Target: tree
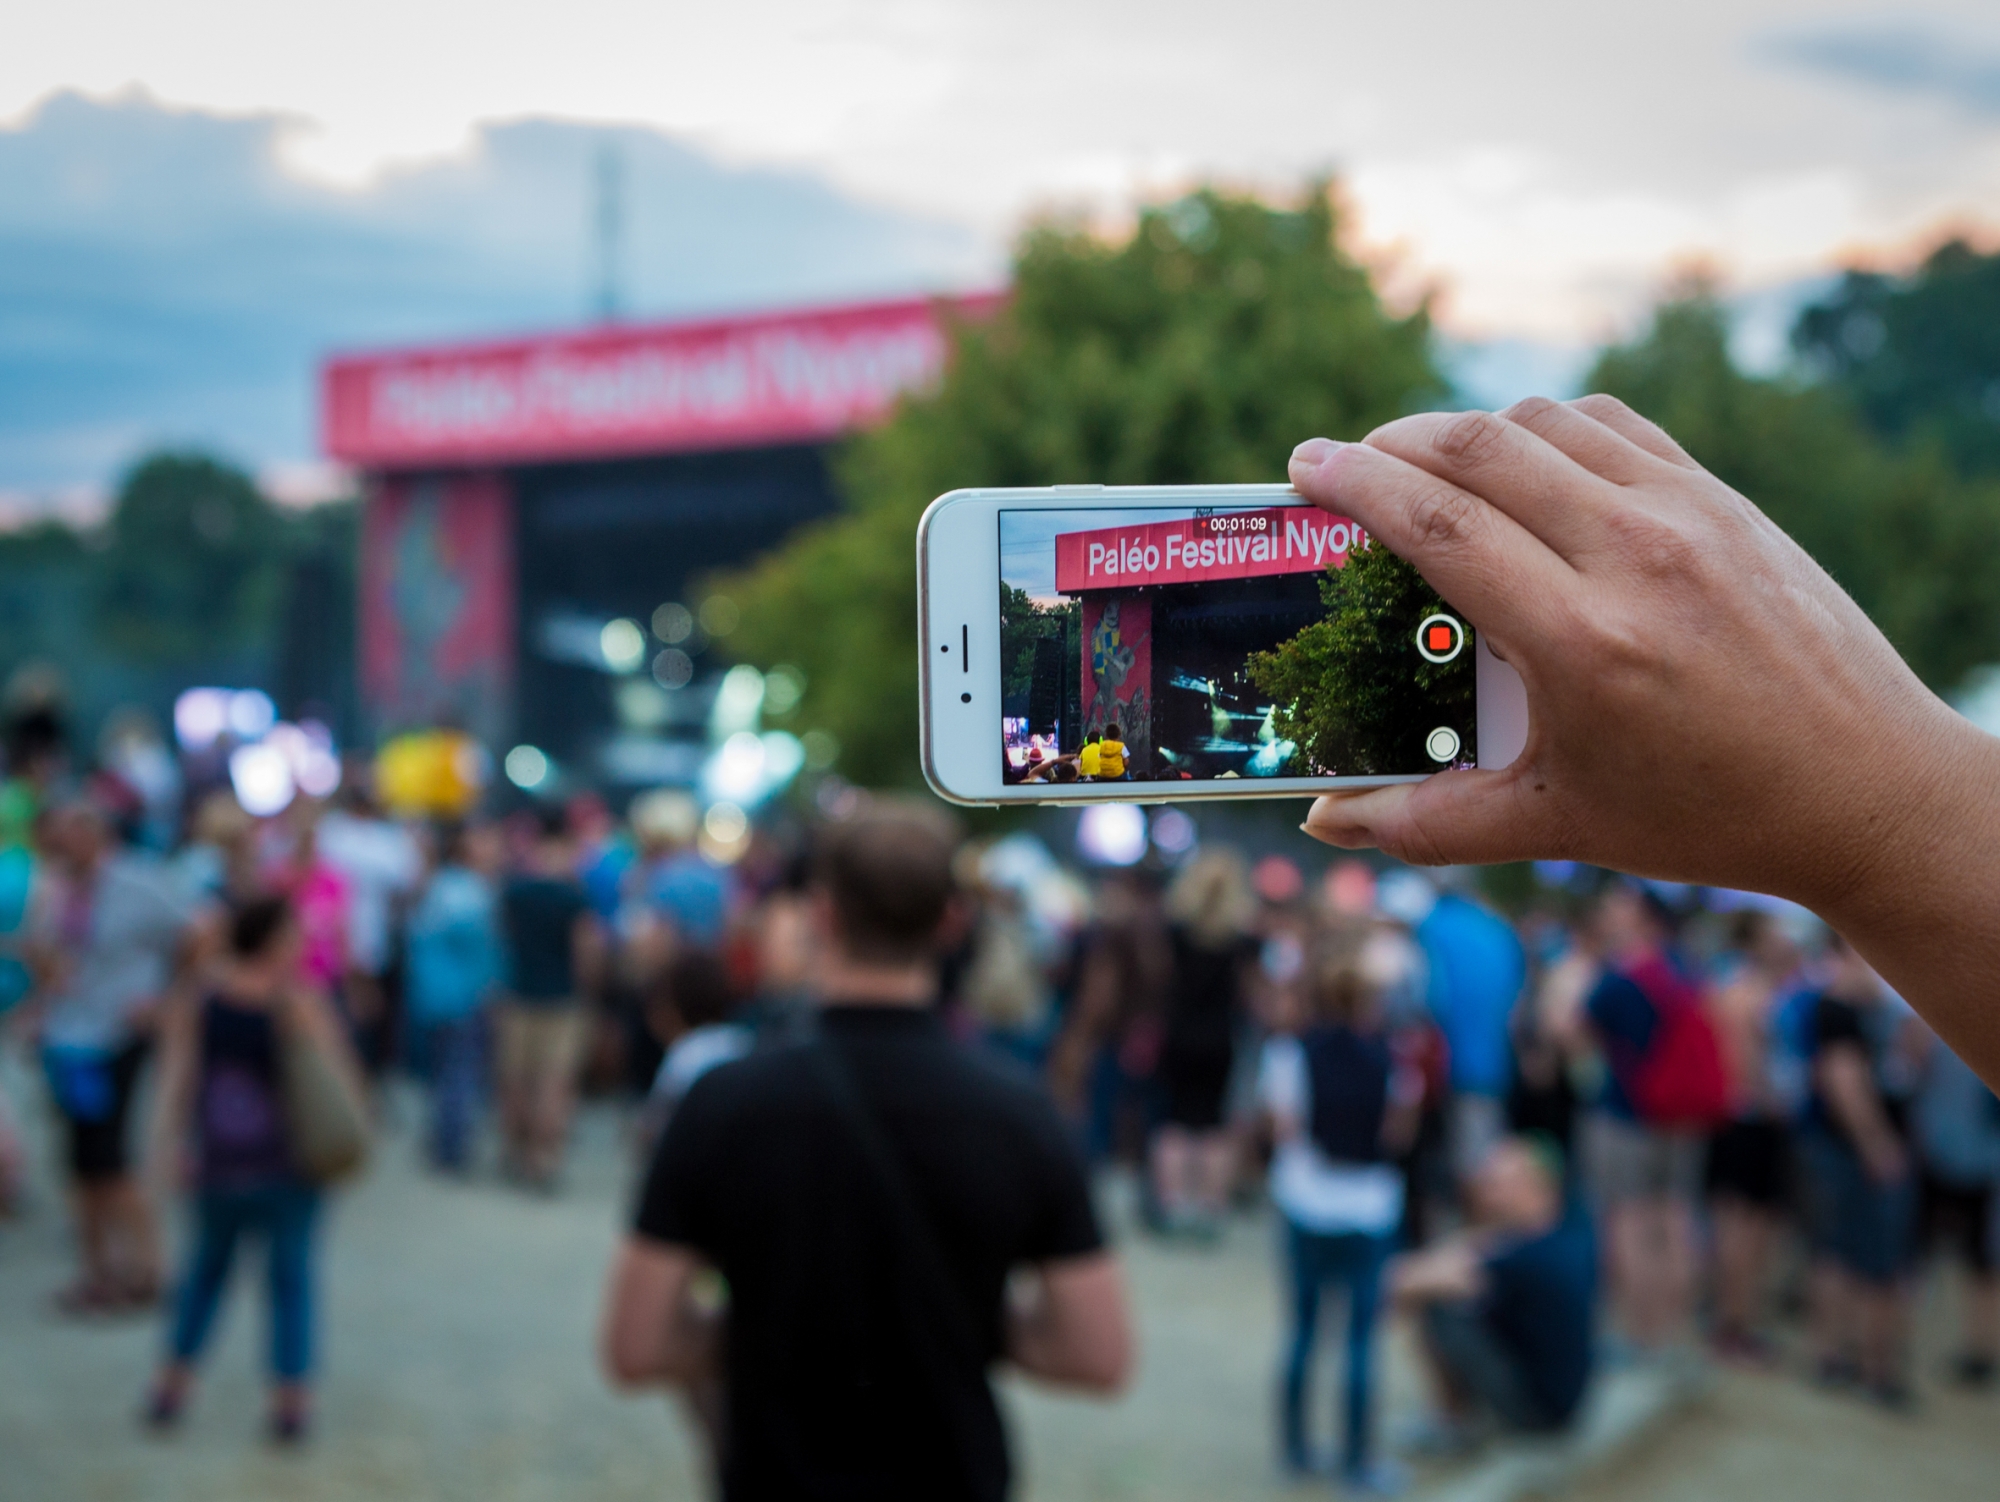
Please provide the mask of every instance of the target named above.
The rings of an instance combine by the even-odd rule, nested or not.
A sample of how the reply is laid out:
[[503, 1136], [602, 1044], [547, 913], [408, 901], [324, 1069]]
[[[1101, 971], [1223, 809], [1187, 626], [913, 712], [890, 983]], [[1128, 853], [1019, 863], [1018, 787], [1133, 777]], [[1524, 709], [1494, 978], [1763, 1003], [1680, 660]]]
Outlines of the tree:
[[246, 474], [206, 455], [161, 452], [142, 461], [125, 477], [111, 518], [108, 545], [101, 563], [95, 608], [106, 642], [123, 654], [145, 662], [187, 659], [260, 642], [275, 628], [284, 578], [289, 528]]
[[1365, 268], [1344, 249], [1332, 194], [1318, 187], [1289, 209], [1208, 190], [1142, 215], [1132, 237], [1115, 244], [1077, 227], [1047, 226], [1030, 231], [1017, 248], [1012, 296], [992, 320], [955, 329], [949, 370], [938, 391], [906, 401], [888, 424], [851, 442], [837, 464], [847, 509], [721, 585], [744, 607], [731, 649], [755, 662], [799, 664], [810, 683], [798, 719], [837, 736], [848, 775], [889, 782], [916, 778], [918, 741], [914, 529], [925, 504], [956, 486], [1035, 485], [1085, 480], [1118, 483], [1232, 482], [1281, 478], [1291, 446], [1312, 433], [1351, 438], [1444, 395], [1423, 310], [1399, 317], [1384, 309]]
[[1350, 554], [1343, 568], [1328, 568], [1319, 584], [1326, 615], [1271, 651], [1253, 654], [1247, 668], [1254, 684], [1275, 703], [1273, 727], [1277, 737], [1297, 742], [1308, 775], [1380, 775], [1430, 769], [1421, 741], [1434, 728], [1447, 725], [1459, 734], [1463, 759], [1476, 759], [1473, 656], [1470, 639], [1450, 663], [1431, 663], [1413, 649], [1418, 627], [1425, 618], [1450, 609], [1413, 566], [1377, 545]]
[[1850, 396], [1878, 434], [1893, 440], [1928, 439], [1941, 445], [1956, 467], [1967, 474], [2000, 474], [2000, 254], [1982, 254], [1955, 238], [1936, 249], [1913, 275], [1899, 279], [1872, 272], [1849, 271], [1832, 297], [1803, 311], [1793, 332], [1793, 344], [1810, 368]]
[[1839, 384], [1750, 377], [1737, 370], [1728, 358], [1726, 317], [1709, 291], [1695, 286], [1658, 309], [1650, 329], [1636, 341], [1604, 351], [1589, 378], [1590, 389], [1611, 392], [1667, 429], [1696, 459], [1763, 509], [1841, 582], [1931, 686], [1947, 692], [1975, 665], [2000, 659], [2000, 486], [1961, 478], [1935, 441], [1892, 446], [1872, 434]]

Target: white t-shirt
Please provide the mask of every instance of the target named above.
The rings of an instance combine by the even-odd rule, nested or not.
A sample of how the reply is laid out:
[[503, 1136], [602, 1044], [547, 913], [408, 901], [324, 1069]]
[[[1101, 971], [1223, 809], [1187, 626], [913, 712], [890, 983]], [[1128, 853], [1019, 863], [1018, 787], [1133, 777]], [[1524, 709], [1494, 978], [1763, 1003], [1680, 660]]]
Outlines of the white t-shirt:
[[347, 942], [350, 961], [361, 972], [379, 977], [387, 970], [390, 957], [390, 910], [393, 897], [411, 891], [421, 873], [421, 853], [409, 831], [396, 823], [334, 811], [324, 816], [314, 831], [318, 856], [347, 880], [349, 891]]
[[1265, 1043], [1260, 1059], [1257, 1087], [1259, 1104], [1274, 1116], [1295, 1125], [1297, 1131], [1277, 1144], [1269, 1180], [1273, 1200], [1285, 1218], [1306, 1231], [1322, 1235], [1352, 1233], [1387, 1235], [1397, 1229], [1403, 1215], [1404, 1187], [1402, 1172], [1390, 1165], [1335, 1162], [1326, 1155], [1306, 1130], [1311, 1118], [1311, 1080], [1305, 1050], [1297, 1038], [1277, 1035]]
[[92, 891], [85, 897], [52, 871], [40, 875], [30, 902], [28, 929], [37, 939], [59, 949], [68, 967], [64, 983], [49, 996], [42, 1037], [49, 1046], [112, 1051], [128, 1040], [132, 1014], [159, 997], [169, 981], [175, 952], [193, 911], [179, 883], [159, 861], [122, 851], [107, 858], [97, 872]]

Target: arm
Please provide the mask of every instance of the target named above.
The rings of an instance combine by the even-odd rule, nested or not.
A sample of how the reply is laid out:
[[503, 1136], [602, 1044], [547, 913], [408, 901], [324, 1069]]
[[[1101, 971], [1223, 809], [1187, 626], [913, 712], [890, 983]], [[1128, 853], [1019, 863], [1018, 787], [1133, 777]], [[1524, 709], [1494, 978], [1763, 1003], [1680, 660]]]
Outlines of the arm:
[[1354, 445], [1311, 439], [1293, 454], [1291, 479], [1310, 500], [1358, 519], [1377, 541], [1409, 560], [1523, 677], [1531, 727], [1524, 752], [1508, 769], [1447, 771], [1421, 783], [1319, 799], [1306, 826], [1317, 838], [1431, 864], [1562, 857], [1655, 877], [1774, 893], [1807, 905], [1839, 930], [1989, 1082], [2000, 1080], [2000, 1016], [1989, 987], [2000, 960], [2000, 743], [1951, 711], [1916, 678], [1873, 624], [1812, 559], [1746, 500], [1705, 472], [1662, 431], [1612, 398], [1597, 395], [1566, 404], [1534, 398], [1498, 415], [1473, 412], [1399, 419]]
[[1423, 1251], [1408, 1254], [1396, 1260], [1390, 1275], [1392, 1297], [1404, 1307], [1477, 1297], [1483, 1286], [1483, 1270], [1473, 1243], [1463, 1236], [1449, 1239]]
[[1835, 1042], [1824, 1048], [1814, 1066], [1815, 1078], [1827, 1106], [1861, 1154], [1871, 1176], [1882, 1182], [1892, 1182], [1902, 1177], [1907, 1168], [1907, 1158], [1900, 1140], [1881, 1108], [1870, 1079], [1870, 1065], [1861, 1046], [1850, 1042]]
[[694, 1297], [697, 1277], [706, 1265], [692, 1249], [631, 1234], [621, 1243], [608, 1277], [599, 1340], [600, 1361], [608, 1379], [621, 1389], [660, 1384], [690, 1386], [715, 1374], [724, 1319], [718, 1308], [701, 1305]]
[[1108, 1251], [1044, 1263], [1035, 1269], [1020, 1298], [1008, 1306], [1006, 1334], [1006, 1356], [1022, 1371], [1045, 1382], [1110, 1395], [1120, 1392], [1129, 1380], [1133, 1361], [1133, 1340], [1121, 1269]]

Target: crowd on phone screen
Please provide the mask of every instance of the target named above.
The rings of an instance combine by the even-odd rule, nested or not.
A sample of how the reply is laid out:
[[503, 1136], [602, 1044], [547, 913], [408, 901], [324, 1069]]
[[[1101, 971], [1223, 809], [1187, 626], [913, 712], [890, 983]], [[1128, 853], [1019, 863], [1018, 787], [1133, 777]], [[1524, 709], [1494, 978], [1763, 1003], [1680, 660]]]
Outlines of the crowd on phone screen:
[[[2000, 1355], [2000, 1104], [1837, 937], [1781, 904], [1604, 879], [1547, 887], [1515, 918], [1501, 916], [1468, 870], [1428, 874], [1346, 860], [1309, 879], [1294, 861], [1211, 845], [1085, 876], [1029, 835], [960, 846], [934, 1013], [952, 1040], [1036, 1079], [1092, 1167], [1130, 1166], [1143, 1230], [1197, 1254], [1266, 1197], [1275, 1210], [1286, 1324], [1273, 1434], [1283, 1465], [1392, 1489], [1374, 1378], [1385, 1320], [1411, 1319], [1432, 1380], [1435, 1418], [1407, 1443], [1451, 1452], [1494, 1430], [1556, 1432], [1575, 1422], [1600, 1369], [1702, 1341], [1731, 1362], [1778, 1364], [1900, 1410], [1912, 1405], [1911, 1304], [1929, 1268], [1963, 1263], [1949, 1379], [1986, 1387]], [[266, 1258], [273, 1435], [289, 1441], [308, 1431], [315, 1342], [314, 1267], [327, 1187], [298, 1144], [295, 1055], [302, 1047], [379, 1114], [384, 1077], [405, 1070], [424, 1081], [421, 1153], [439, 1175], [496, 1174], [529, 1193], [559, 1193], [578, 1092], [632, 1099], [642, 1162], [698, 1081], [809, 1030], [816, 964], [810, 821], [759, 830], [728, 864], [702, 844], [699, 805], [675, 789], [643, 793], [618, 817], [597, 797], [446, 823], [391, 819], [373, 804], [359, 763], [335, 798], [253, 820], [211, 769], [107, 764], [78, 775], [53, 714], [14, 717], [0, 802], [0, 1001], [35, 1051], [62, 1147], [79, 1267], [57, 1302], [79, 1317], [161, 1309], [166, 1346], [143, 1410], [155, 1426], [180, 1422], [236, 1251], [254, 1241]], [[1342, 1388], [1325, 1425], [1310, 1392], [1320, 1327], [1344, 1308]], [[0, 1100], [0, 1206], [19, 1201], [25, 1170], [16, 1118], [28, 1102]], [[191, 1226], [181, 1266], [168, 1269], [150, 1183], [184, 1192]], [[1086, 776], [1123, 776], [1114, 733]]]

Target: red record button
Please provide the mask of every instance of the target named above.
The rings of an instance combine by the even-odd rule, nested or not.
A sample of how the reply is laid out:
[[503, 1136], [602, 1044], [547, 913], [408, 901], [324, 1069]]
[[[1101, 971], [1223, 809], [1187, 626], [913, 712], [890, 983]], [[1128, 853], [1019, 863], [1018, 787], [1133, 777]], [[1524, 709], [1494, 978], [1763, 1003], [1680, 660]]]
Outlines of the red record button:
[[1461, 623], [1449, 615], [1439, 614], [1427, 618], [1419, 624], [1416, 637], [1416, 644], [1421, 656], [1434, 663], [1447, 663], [1454, 659], [1463, 648], [1465, 641], [1465, 630]]

